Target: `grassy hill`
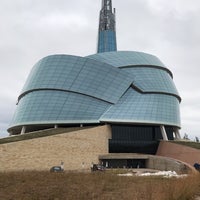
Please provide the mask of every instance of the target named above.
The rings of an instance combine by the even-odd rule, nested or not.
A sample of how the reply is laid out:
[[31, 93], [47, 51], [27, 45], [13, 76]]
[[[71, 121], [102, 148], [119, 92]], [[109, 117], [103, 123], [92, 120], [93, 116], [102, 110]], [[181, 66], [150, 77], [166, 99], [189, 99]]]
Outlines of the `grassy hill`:
[[108, 172], [92, 173], [68, 173], [32, 172], [24, 172], [18, 173], [0, 173], [0, 199], [5, 200], [57, 200], [120, 200], [118, 199], [127, 200], [192, 200], [195, 194], [197, 194], [200, 188], [200, 176], [190, 176], [183, 179], [155, 177], [139, 177], [135, 176], [131, 177], [119, 177], [117, 174]]
[[54, 129], [56, 128], [49, 129], [38, 131], [33, 132], [24, 134], [22, 135], [17, 135], [4, 138], [1, 138], [0, 140], [0, 144], [2, 144], [14, 142], [26, 140], [33, 139], [41, 137], [43, 137], [55, 135], [69, 132], [81, 130], [88, 128], [92, 128], [90, 127], [75, 127], [71, 128], [58, 128]]
[[173, 141], [173, 143], [174, 143], [187, 146], [190, 147], [198, 149], [200, 149], [200, 143], [195, 142], [188, 140], [183, 140], [181, 141]]

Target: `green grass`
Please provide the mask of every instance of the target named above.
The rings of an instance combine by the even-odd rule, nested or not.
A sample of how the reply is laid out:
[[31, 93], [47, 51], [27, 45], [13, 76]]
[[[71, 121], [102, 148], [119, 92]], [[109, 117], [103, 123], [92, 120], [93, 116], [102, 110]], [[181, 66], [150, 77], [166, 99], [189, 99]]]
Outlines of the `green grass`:
[[76, 128], [72, 127], [74, 128], [61, 128], [53, 129], [55, 128], [43, 130], [41, 131], [37, 131], [29, 133], [28, 133], [21, 135], [12, 136], [0, 139], [0, 144], [2, 144], [14, 142], [26, 140], [42, 137], [50, 136], [60, 134], [74, 131], [81, 130], [88, 128], [90, 127], [74, 127]]
[[199, 149], [200, 149], [200, 143], [195, 142], [191, 141], [170, 141], [177, 144], [183, 145], [194, 148]]
[[192, 200], [195, 194], [199, 191], [200, 177], [196, 175], [181, 179], [174, 178], [168, 179], [160, 177], [120, 177], [115, 174], [110, 173], [68, 173], [32, 172], [22, 172], [20, 173], [12, 172], [10, 173], [0, 173], [0, 199], [5, 200], [120, 200], [118, 199], [127, 200]]

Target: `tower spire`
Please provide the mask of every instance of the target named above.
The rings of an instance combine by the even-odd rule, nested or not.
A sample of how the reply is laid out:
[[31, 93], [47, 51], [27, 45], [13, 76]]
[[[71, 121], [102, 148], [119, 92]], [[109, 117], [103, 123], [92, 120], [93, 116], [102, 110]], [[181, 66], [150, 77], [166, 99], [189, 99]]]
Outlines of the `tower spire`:
[[117, 51], [116, 32], [115, 14], [115, 10], [116, 9], [112, 10], [112, 0], [102, 0], [102, 7], [100, 12], [99, 23], [98, 39], [98, 43], [97, 52], [99, 53], [111, 51]]

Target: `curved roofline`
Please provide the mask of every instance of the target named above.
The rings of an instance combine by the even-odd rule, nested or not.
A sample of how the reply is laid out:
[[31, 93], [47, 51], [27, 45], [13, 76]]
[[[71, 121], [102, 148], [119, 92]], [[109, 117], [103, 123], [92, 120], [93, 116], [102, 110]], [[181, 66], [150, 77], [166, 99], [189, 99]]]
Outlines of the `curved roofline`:
[[60, 53], [56, 54], [52, 54], [44, 57], [40, 59], [39, 60], [39, 61], [46, 58], [54, 56], [67, 56], [81, 58], [86, 58], [87, 60], [87, 57], [74, 55], [68, 54], [61, 54], [63, 53], [59, 54]]
[[26, 95], [32, 92], [39, 91], [56, 91], [65, 92], [69, 92], [82, 95], [85, 96], [99, 100], [110, 104], [114, 104], [111, 102], [107, 101], [103, 99], [97, 98], [97, 97], [82, 93], [69, 90], [60, 89], [50, 88], [38, 88], [40, 89], [36, 89], [28, 90], [26, 91], [21, 94], [20, 95], [18, 98], [18, 100], [17, 105], [21, 98], [22, 98]]
[[128, 50], [130, 51], [126, 50], [117, 50], [119, 51], [115, 51], [105, 52], [93, 54], [86, 56], [87, 57], [99, 54], [106, 54], [113, 53], [113, 52], [117, 53], [120, 52], [118, 53], [123, 52], [129, 52], [136, 53], [140, 53], [152, 56], [157, 58], [155, 55], [148, 53], [140, 51], [132, 51]]
[[[128, 52], [129, 53], [136, 53], [143, 54], [154, 57], [155, 58], [159, 60], [160, 64], [161, 64], [163, 65], [152, 65], [142, 64], [144, 65], [138, 64], [132, 64], [125, 66], [117, 66], [117, 68], [127, 68], [133, 66], [149, 66], [147, 67], [162, 69], [168, 72], [172, 78], [173, 80], [173, 73], [167, 68], [169, 67], [166, 67], [164, 63], [162, 63], [162, 61], [156, 56], [152, 54], [147, 53], [138, 51], [113, 51], [109, 52], [106, 52], [94, 54], [88, 55], [90, 56], [85, 56], [85, 57], [93, 60], [97, 60], [94, 58], [93, 57], [93, 56], [98, 55], [99, 55], [100, 58], [102, 53], [103, 54], [115, 53], [115, 54], [123, 52], [124, 53]], [[104, 62], [102, 63], [110, 64], [104, 61], [102, 61], [98, 59], [99, 62]]]
[[143, 64], [145, 65], [130, 65], [118, 67], [119, 68], [121, 69], [126, 68], [137, 68], [142, 67], [149, 68], [160, 69], [166, 71], [171, 77], [173, 80], [173, 73], [167, 68], [161, 66], [151, 65], [147, 65]]
[[163, 92], [151, 91], [145, 92], [141, 90], [141, 89], [134, 85], [134, 83], [132, 83], [131, 87], [134, 89], [138, 92], [142, 94], [159, 94], [168, 95], [176, 97], [179, 101], [180, 103], [182, 101], [181, 97], [172, 93]]
[[136, 120], [115, 119], [117, 120], [109, 119], [101, 119], [100, 117], [100, 122], [104, 123], [113, 124], [125, 124], [140, 125], [157, 125], [172, 126], [176, 127], [180, 129], [181, 127], [181, 126], [177, 124], [169, 123], [161, 121], [159, 122], [152, 121], [151, 123], [151, 121], [139, 120], [138, 121]]
[[13, 125], [15, 126], [10, 126], [7, 130], [8, 132], [11, 131], [16, 128], [20, 128], [24, 126], [35, 126], [39, 125], [37, 126], [43, 125], [41, 126], [56, 125], [54, 124], [59, 125], [65, 124], [69, 125], [71, 124], [71, 125], [88, 124], [101, 124], [99, 120], [86, 120], [88, 121], [84, 120], [61, 120], [55, 121], [57, 120], [52, 120], [50, 121], [35, 121], [24, 123], [18, 124], [20, 123]]
[[114, 120], [103, 120], [100, 119], [98, 120], [62, 120], [55, 121], [57, 120], [47, 121], [35, 121], [30, 123], [30, 122], [19, 124], [19, 123], [12, 126], [7, 129], [8, 132], [11, 131], [16, 128], [21, 128], [22, 126], [26, 126], [47, 125], [53, 125], [58, 124], [56, 125], [69, 124], [73, 125], [86, 124], [99, 124], [97, 125], [106, 124], [123, 124], [140, 125], [152, 125], [156, 126], [161, 125], [168, 126], [172, 126], [176, 127], [180, 129], [182, 127], [180, 126], [175, 124], [171, 124], [163, 122], [149, 122], [145, 121], [141, 122], [142, 121], [132, 121]]

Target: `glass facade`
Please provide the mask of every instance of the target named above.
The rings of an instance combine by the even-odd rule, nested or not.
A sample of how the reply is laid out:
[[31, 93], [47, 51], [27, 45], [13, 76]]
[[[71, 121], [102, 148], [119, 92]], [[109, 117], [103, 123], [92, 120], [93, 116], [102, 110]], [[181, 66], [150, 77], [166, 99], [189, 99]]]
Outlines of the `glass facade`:
[[162, 69], [156, 68], [150, 68], [145, 66], [141, 66], [139, 67], [123, 68], [123, 70], [132, 75], [133, 79], [133, 85], [135, 86], [143, 92], [148, 92], [148, 93], [152, 92], [163, 93], [171, 94], [176, 96], [180, 99], [179, 94], [171, 77], [169, 73], [166, 71]]
[[107, 31], [100, 31], [99, 34], [98, 49], [98, 53], [106, 52], [115, 51], [116, 51], [117, 47], [116, 40], [116, 33], [114, 31], [110, 30], [105, 30]]
[[148, 54], [136, 52], [107, 52], [86, 57], [82, 57], [65, 55], [54, 55], [43, 58], [34, 66], [30, 74], [18, 99], [18, 105], [10, 127], [8, 131], [17, 134], [16, 129], [25, 125], [32, 126], [45, 124], [60, 124], [64, 125], [75, 124], [107, 123], [132, 124], [148, 124], [154, 126], [164, 125], [180, 128], [180, 113], [179, 108], [180, 98], [172, 78], [172, 73], [154, 56]]
[[99, 123], [99, 119], [104, 112], [110, 107], [110, 104], [100, 100], [88, 96], [70, 92], [51, 90], [37, 90], [39, 91], [34, 91], [27, 94], [22, 98], [20, 100], [12, 122], [16, 126], [22, 125], [38, 124], [36, 125], [45, 124], [70, 124], [93, 123]]
[[107, 112], [101, 117], [101, 120], [107, 122], [129, 123], [156, 124], [160, 124], [171, 125], [180, 127], [180, 121], [179, 100], [175, 97], [170, 95], [156, 94], [142, 94], [138, 92], [131, 88], [130, 88], [118, 102], [118, 103], [109, 108]]
[[156, 57], [150, 54], [145, 53], [141, 52], [127, 51], [119, 51], [115, 52], [107, 52], [99, 54], [94, 54], [87, 57], [98, 61], [104, 62], [113, 66], [118, 67], [123, 67], [132, 66], [137, 65], [135, 66], [142, 65], [147, 65], [151, 66], [162, 67], [168, 70], [162, 62]]
[[53, 55], [45, 58], [39, 61], [34, 67], [22, 91], [21, 97], [28, 92], [33, 90], [44, 89], [49, 89], [69, 91], [79, 93], [98, 98], [111, 103], [116, 103], [124, 92], [129, 87], [132, 82], [131, 76], [126, 72], [116, 68], [108, 64], [91, 60], [92, 59], [63, 55]]

